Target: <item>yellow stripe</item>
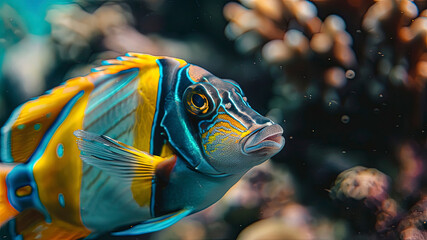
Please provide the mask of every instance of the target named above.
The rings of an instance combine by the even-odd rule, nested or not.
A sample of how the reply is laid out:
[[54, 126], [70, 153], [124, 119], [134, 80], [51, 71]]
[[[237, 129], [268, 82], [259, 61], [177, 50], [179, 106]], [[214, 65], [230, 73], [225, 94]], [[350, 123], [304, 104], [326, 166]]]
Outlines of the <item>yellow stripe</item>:
[[[159, 88], [160, 70], [156, 60], [164, 58], [162, 57], [155, 57], [148, 55], [133, 54], [132, 57], [138, 57], [132, 61], [136, 61], [141, 69], [139, 76], [138, 88], [138, 92], [140, 96], [140, 102], [137, 109], [134, 131], [134, 141], [133, 146], [138, 149], [146, 152], [150, 152], [150, 143], [154, 117], [156, 110], [158, 92]], [[141, 206], [150, 206], [151, 194], [152, 178], [145, 180], [133, 180], [131, 188], [135, 201]], [[182, 60], [176, 59], [180, 64], [180, 66], [185, 66], [186, 62]]]
[[16, 209], [13, 208], [9, 202], [7, 195], [7, 191], [6, 180], [7, 175], [12, 169], [15, 165], [5, 165], [1, 164], [0, 167], [0, 226], [10, 219], [15, 216], [19, 213]]
[[[248, 135], [250, 131], [246, 129], [243, 125], [227, 114], [218, 114], [216, 118], [212, 121], [214, 122], [217, 121], [215, 125], [211, 126], [209, 130], [202, 134], [201, 137], [205, 140], [204, 147], [205, 153], [209, 155], [210, 154], [220, 149], [220, 144], [214, 145], [214, 141], [215, 142], [219, 136], [224, 136], [229, 134], [229, 137], [220, 138], [223, 145], [228, 144], [227, 141], [230, 141], [230, 137], [237, 139], [236, 142], [241, 139]], [[212, 149], [208, 152], [208, 146]], [[224, 113], [221, 110], [220, 113]], [[212, 134], [215, 130], [216, 132]], [[223, 121], [219, 121], [220, 120], [225, 120]]]
[[150, 148], [151, 131], [155, 112], [156, 111], [157, 95], [160, 75], [159, 68], [156, 62], [156, 58], [152, 57], [154, 58], [150, 61], [146, 61], [146, 66], [140, 71], [139, 77], [138, 88], [138, 92], [140, 96], [140, 102], [137, 108], [136, 119], [136, 124], [134, 130], [134, 147], [140, 150], [144, 151], [149, 152]]
[[[103, 74], [112, 74], [131, 68], [139, 68], [138, 83], [139, 104], [138, 105], [135, 116], [136, 117], [135, 121], [136, 123], [133, 130], [134, 134], [133, 147], [146, 152], [150, 152], [150, 145], [152, 126], [156, 109], [160, 75], [160, 70], [156, 61], [160, 59], [165, 59], [169, 57], [157, 57], [145, 54], [129, 53], [128, 56], [122, 57], [118, 60], [111, 60], [107, 61], [112, 65], [103, 66], [98, 68], [100, 72], [92, 74], [95, 78]], [[143, 180], [135, 180], [132, 182], [131, 189], [135, 201], [141, 206], [150, 206], [151, 194], [152, 178], [148, 178]], [[179, 62], [179, 67], [182, 67], [188, 64], [184, 60], [173, 58], [168, 58]], [[154, 166], [158, 165], [154, 162]]]
[[[147, 55], [137, 55], [123, 59], [119, 65], [103, 67], [103, 71], [91, 74], [84, 78], [78, 78], [67, 81], [65, 85], [54, 89], [51, 94], [40, 98], [29, 104], [25, 105], [21, 113], [35, 118], [33, 119], [21, 118], [15, 124], [17, 131], [30, 127], [35, 131], [33, 135], [41, 137], [57, 116], [65, 103], [79, 92], [85, 90], [84, 94], [76, 103], [67, 117], [54, 134], [49, 142], [43, 155], [34, 165], [33, 172], [38, 187], [40, 199], [52, 218], [52, 223], [46, 223], [42, 218], [27, 224], [22, 221], [35, 214], [31, 213], [22, 217], [18, 216], [17, 228], [19, 233], [23, 235], [26, 240], [41, 237], [40, 239], [73, 239], [85, 237], [91, 232], [82, 224], [80, 213], [80, 192], [82, 172], [82, 163], [79, 157], [80, 153], [72, 133], [78, 129], [82, 129], [84, 114], [90, 93], [94, 87], [92, 81], [106, 74], [113, 74], [134, 67], [140, 69], [138, 88], [140, 96], [140, 103], [137, 110], [134, 146], [139, 149], [148, 152], [150, 147], [151, 129], [156, 106], [159, 76], [160, 78], [159, 68], [156, 62], [159, 58]], [[138, 204], [143, 205], [149, 205], [151, 194], [151, 179], [147, 181], [133, 181], [132, 186], [132, 191]], [[50, 119], [40, 119], [40, 111], [39, 107], [43, 107], [47, 110], [41, 112], [51, 113], [48, 117], [42, 114], [42, 116]], [[14, 135], [12, 141], [20, 141], [24, 139]], [[182, 67], [186, 65], [185, 61], [177, 59]], [[26, 161], [27, 155], [21, 155], [20, 161]], [[36, 115], [24, 114], [28, 112], [36, 112]], [[146, 186], [149, 191], [140, 191]], [[57, 151], [59, 145], [63, 153]], [[159, 162], [155, 161], [154, 167]], [[41, 139], [35, 139], [37, 143]], [[34, 150], [32, 146], [30, 153]]]
[[61, 221], [57, 221], [50, 223], [46, 223], [44, 220], [44, 216], [38, 211], [34, 209], [27, 209], [18, 215], [16, 219], [16, 230], [18, 234], [22, 235], [25, 240], [29, 239], [46, 240], [70, 240], [81, 239], [85, 237], [89, 234], [88, 230], [81, 228], [76, 227]]
[[[72, 84], [73, 82], [88, 81], [83, 78], [77, 78], [68, 81], [66, 85], [59, 86], [53, 89], [50, 94], [43, 95], [33, 100], [29, 101], [22, 106], [19, 116], [13, 125], [11, 131], [11, 154], [15, 162], [26, 162], [40, 142], [45, 133], [56, 118], [64, 106], [82, 87], [78, 84]], [[31, 138], [31, 142], [27, 140]]]
[[[75, 96], [79, 91], [84, 90], [84, 94], [75, 104], [66, 118], [58, 128], [50, 140], [41, 158], [35, 163], [33, 168], [34, 178], [39, 190], [39, 198], [49, 213], [52, 219], [52, 223], [46, 225], [43, 220], [39, 224], [48, 226], [49, 230], [46, 229], [46, 233], [41, 233], [43, 239], [47, 239], [45, 235], [53, 234], [52, 229], [58, 230], [63, 229], [72, 232], [78, 232], [80, 236], [87, 235], [91, 232], [85, 228], [81, 220], [80, 211], [80, 193], [82, 170], [82, 163], [79, 157], [80, 153], [75, 140], [73, 136], [73, 132], [78, 129], [82, 129], [84, 113], [85, 108], [87, 104], [89, 95], [93, 88], [93, 84], [85, 78], [80, 78], [67, 81], [64, 91], [54, 91], [51, 96], [51, 101], [55, 101], [55, 96], [59, 97], [63, 95]], [[33, 235], [27, 228], [24, 232], [24, 238]], [[60, 197], [63, 198], [65, 204], [61, 205]]]

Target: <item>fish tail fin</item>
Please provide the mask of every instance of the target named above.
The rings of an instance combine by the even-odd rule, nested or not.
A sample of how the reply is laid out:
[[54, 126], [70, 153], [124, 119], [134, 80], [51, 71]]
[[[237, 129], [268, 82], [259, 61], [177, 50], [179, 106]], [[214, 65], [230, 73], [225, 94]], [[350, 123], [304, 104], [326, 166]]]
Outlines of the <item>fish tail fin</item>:
[[11, 204], [8, 199], [8, 191], [6, 183], [6, 178], [9, 173], [13, 168], [15, 165], [4, 164], [0, 164], [0, 227], [4, 224], [9, 220], [17, 215], [18, 215], [19, 211], [16, 210]]

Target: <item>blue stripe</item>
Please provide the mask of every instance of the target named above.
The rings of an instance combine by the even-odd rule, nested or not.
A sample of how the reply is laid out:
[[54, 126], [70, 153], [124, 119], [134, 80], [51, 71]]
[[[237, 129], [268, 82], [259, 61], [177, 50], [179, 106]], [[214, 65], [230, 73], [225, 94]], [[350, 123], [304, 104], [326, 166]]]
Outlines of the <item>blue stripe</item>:
[[240, 93], [236, 93], [240, 98], [243, 103], [247, 106], [251, 108], [248, 103], [248, 102], [244, 100], [242, 95]]
[[[229, 98], [232, 103], [236, 109], [238, 113], [244, 113], [240, 110], [242, 109], [238, 109], [236, 104], [234, 100], [233, 100], [231, 96], [229, 96]], [[227, 112], [228, 116], [229, 115], [241, 124], [246, 128], [247, 128], [246, 125], [245, 125], [240, 121], [228, 112], [226, 108], [224, 108], [225, 112]]]
[[200, 121], [198, 125], [199, 129], [199, 132], [202, 132], [200, 127], [203, 121], [204, 122], [211, 122], [218, 116], [219, 112], [219, 107], [222, 106], [223, 106], [224, 110], [226, 108], [223, 105], [223, 100], [217, 88], [211, 84], [209, 83], [216, 91], [217, 93], [217, 95], [220, 100], [218, 107], [215, 106], [216, 110], [215, 108], [216, 113], [211, 119], [207, 120]]
[[[236, 133], [230, 132], [230, 129], [225, 127], [218, 127], [213, 130], [212, 131], [212, 132], [207, 134], [206, 138], [204, 138], [202, 139], [203, 143], [203, 145], [206, 143], [211, 135], [215, 135], [217, 133], [221, 133], [221, 135], [224, 135], [224, 139], [226, 137], [230, 137], [231, 135], [238, 136]], [[219, 131], [222, 130], [221, 129], [225, 131], [223, 132]], [[225, 132], [227, 133], [224, 133]]]
[[18, 238], [16, 232], [16, 219], [13, 219], [9, 221], [9, 232], [12, 240], [18, 240]]
[[177, 74], [178, 76], [178, 77], [175, 87], [175, 101], [180, 102], [181, 102], [181, 98], [179, 97], [178, 96], [178, 90], [180, 86], [180, 84], [182, 72], [184, 70], [187, 68], [188, 68], [189, 64], [187, 64], [187, 65], [180, 69]]
[[[88, 107], [86, 111], [86, 113], [87, 113], [91, 112], [94, 108], [98, 107], [101, 103], [110, 98], [115, 94], [118, 92], [130, 82], [131, 82], [138, 73], [139, 72], [134, 72], [136, 73], [132, 74], [125, 79], [122, 80], [120, 85], [118, 86], [112, 91], [105, 95], [99, 99], [94, 103], [89, 106]], [[119, 73], [124, 73], [124, 71], [123, 71]]]
[[[223, 101], [223, 100], [218, 90], [215, 86], [208, 82], [206, 83], [201, 83], [203, 84], [210, 85], [217, 93], [217, 97], [218, 97], [220, 101], [219, 100], [219, 105], [217, 106], [221, 106]], [[214, 100], [212, 102], [213, 104], [212, 109], [213, 107], [218, 114], [218, 109], [216, 105], [216, 101]], [[203, 79], [207, 81], [208, 80], [204, 77]], [[213, 98], [216, 96], [211, 96], [211, 98]], [[210, 93], [209, 95], [211, 95]]]
[[81, 91], [75, 95], [64, 107], [55, 121], [48, 130], [45, 134], [36, 150], [35, 154], [31, 161], [34, 163], [37, 161], [33, 159], [39, 159], [43, 154], [49, 142], [53, 135], [66, 118], [71, 111], [77, 101], [83, 96], [84, 92], [85, 91]]
[[189, 73], [189, 66], [186, 70], [186, 75], [187, 77], [193, 84], [196, 83], [190, 76]]
[[181, 211], [171, 214], [157, 218], [148, 220], [138, 225], [126, 230], [119, 232], [112, 233], [113, 236], [139, 235], [151, 232], [159, 231], [160, 230], [169, 227], [188, 215], [191, 214], [192, 210], [181, 210]]
[[208, 131], [218, 123], [220, 122], [224, 122], [228, 123], [231, 127], [240, 132], [244, 132], [244, 131], [239, 129], [230, 122], [230, 121], [222, 119], [216, 119], [212, 124], [211, 122], [207, 128], [207, 130], [202, 132], [202, 134]]
[[240, 93], [236, 93], [241, 99], [244, 103], [246, 105], [251, 108], [252, 108], [247, 101], [244, 101], [243, 98], [245, 96], [242, 89], [241, 90], [240, 86], [232, 82], [227, 80], [222, 80], [229, 83], [236, 87], [238, 90], [239, 88]]
[[156, 103], [156, 107], [153, 121], [152, 126], [151, 132], [150, 147], [150, 154], [153, 154], [154, 148], [154, 135], [157, 124], [157, 119], [158, 115], [159, 105], [161, 101], [160, 98], [162, 90], [163, 74], [163, 67], [160, 61], [157, 58], [156, 63], [158, 64], [159, 68], [159, 72], [160, 74], [158, 82], [158, 86]]
[[224, 106], [224, 110], [226, 113], [228, 115], [238, 122], [244, 127], [247, 128], [245, 124], [244, 124], [239, 120], [231, 114], [230, 114], [228, 110], [227, 112], [227, 108], [226, 110]]
[[[243, 127], [247, 128], [244, 124], [233, 116], [226, 110], [224, 106], [221, 105], [226, 113], [223, 113], [217, 112], [211, 119], [207, 120], [200, 121], [198, 125], [199, 129], [199, 130], [202, 134], [210, 130], [216, 123], [221, 122], [225, 122], [229, 123], [230, 126], [237, 130], [241, 132], [243, 132], [243, 131], [232, 124], [231, 125], [230, 121], [222, 119], [217, 119], [215, 120], [219, 114], [225, 114], [231, 117], [241, 124]], [[202, 131], [201, 126], [202, 123], [206, 123], [209, 124], [209, 125], [205, 131]]]
[[[98, 125], [98, 127], [102, 127], [103, 130], [112, 128], [112, 127], [116, 125], [122, 120], [124, 120], [119, 117], [114, 120], [116, 121], [106, 120], [104, 116], [105, 115], [110, 111], [116, 107], [116, 105], [120, 103], [130, 96], [135, 93], [135, 89], [131, 89], [130, 91], [114, 101], [115, 102], [107, 104], [110, 106], [110, 107], [104, 111], [100, 112], [99, 112], [97, 117], [91, 117], [90, 115], [94, 113], [92, 113], [87, 115], [86, 118], [87, 122], [84, 123], [84, 127], [88, 129], [86, 130], [95, 131], [90, 129], [92, 129]], [[120, 109], [121, 110], [125, 109], [127, 111], [123, 113], [127, 114], [134, 111], [134, 108], [129, 110], [127, 109], [129, 105]], [[98, 121], [101, 121], [102, 124], [106, 123], [106, 125], [97, 124], [93, 124]], [[106, 135], [106, 132], [102, 133]]]
[[[216, 117], [217, 117], [219, 113], [217, 109], [217, 111], [216, 113], [211, 119], [207, 120], [203, 120], [198, 123], [199, 132], [203, 134], [204, 132], [208, 131], [211, 127], [212, 123]], [[206, 123], [210, 125], [211, 126], [208, 126], [207, 130], [203, 132], [201, 128], [201, 124], [204, 124], [202, 123]]]
[[[52, 137], [57, 130], [66, 119], [76, 103], [83, 95], [85, 91], [81, 91], [73, 97], [64, 107], [60, 113], [55, 121], [46, 132], [33, 154], [29, 159], [28, 164], [24, 165], [28, 174], [30, 178], [30, 184], [33, 190], [30, 196], [32, 197], [32, 202], [35, 208], [39, 210], [44, 214], [46, 223], [51, 223], [51, 218], [49, 214], [41, 202], [38, 196], [39, 196], [37, 185], [34, 176], [34, 166], [37, 161], [42, 157]], [[8, 175], [7, 181], [8, 187], [11, 187], [11, 189], [17, 189], [14, 185], [13, 181], [8, 181], [9, 179], [14, 178], [19, 178], [19, 176], [14, 176], [14, 170], [18, 168], [14, 168]], [[14, 203], [19, 205], [19, 201], [14, 193], [8, 192], [8, 196], [10, 200], [15, 199]], [[18, 208], [21, 209], [21, 207]]]
[[222, 79], [224, 80], [222, 81], [224, 81], [231, 84], [237, 88], [238, 90], [239, 88], [239, 90], [243, 95], [243, 92], [239, 85], [236, 84], [230, 81]]
[[[47, 147], [47, 146], [54, 134], [68, 116], [71, 111], [78, 100], [84, 95], [84, 91], [81, 91], [69, 101], [59, 115], [55, 122], [51, 126], [42, 139], [40, 144], [35, 152], [34, 159], [32, 156], [28, 166], [31, 171], [32, 180], [36, 185], [35, 179], [33, 173], [34, 166], [37, 161], [42, 157]], [[47, 211], [44, 207], [39, 198], [37, 198], [34, 204], [45, 212], [46, 222], [51, 223], [51, 218]], [[39, 196], [37, 188], [34, 188], [35, 196]]]
[[156, 186], [155, 175], [152, 180], [151, 194], [150, 205], [150, 211], [151, 217], [154, 217], [155, 215], [155, 200], [156, 190]]

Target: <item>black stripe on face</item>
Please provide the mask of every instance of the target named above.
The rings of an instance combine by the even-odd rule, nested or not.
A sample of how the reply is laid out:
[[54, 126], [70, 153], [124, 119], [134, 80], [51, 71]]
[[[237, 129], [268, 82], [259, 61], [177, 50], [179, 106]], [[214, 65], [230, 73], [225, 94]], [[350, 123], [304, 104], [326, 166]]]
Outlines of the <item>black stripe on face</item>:
[[176, 79], [176, 75], [179, 69], [179, 62], [172, 59], [159, 59], [158, 62], [161, 66], [160, 70], [161, 72], [160, 74], [162, 78], [161, 81], [162, 81], [161, 85], [158, 89], [160, 92], [158, 101], [160, 101], [156, 110], [157, 117], [152, 126], [154, 129], [152, 138], [150, 144], [152, 151], [149, 153], [156, 155], [160, 155], [163, 146], [165, 141], [165, 136], [162, 135], [164, 131], [160, 125], [165, 113], [165, 107], [167, 103], [174, 100], [173, 96]]

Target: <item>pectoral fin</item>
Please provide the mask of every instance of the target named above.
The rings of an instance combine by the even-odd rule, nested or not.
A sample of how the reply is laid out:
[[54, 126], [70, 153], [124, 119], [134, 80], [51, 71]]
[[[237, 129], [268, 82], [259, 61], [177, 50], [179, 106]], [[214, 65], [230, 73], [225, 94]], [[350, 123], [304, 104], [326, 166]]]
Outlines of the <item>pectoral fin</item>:
[[154, 156], [139, 150], [133, 147], [120, 142], [103, 135], [99, 135], [81, 130], [78, 130], [73, 133], [78, 139], [78, 146], [81, 152], [80, 156], [83, 161], [102, 170], [107, 172], [113, 176], [132, 181], [141, 180], [150, 180], [154, 177], [156, 166], [163, 161], [176, 157], [174, 155], [164, 158], [158, 156]]
[[185, 209], [166, 215], [156, 218], [145, 221], [129, 229], [119, 232], [112, 233], [112, 235], [117, 236], [139, 235], [157, 231], [161, 230], [170, 226], [174, 224], [183, 218], [191, 214], [192, 210], [190, 209]]

